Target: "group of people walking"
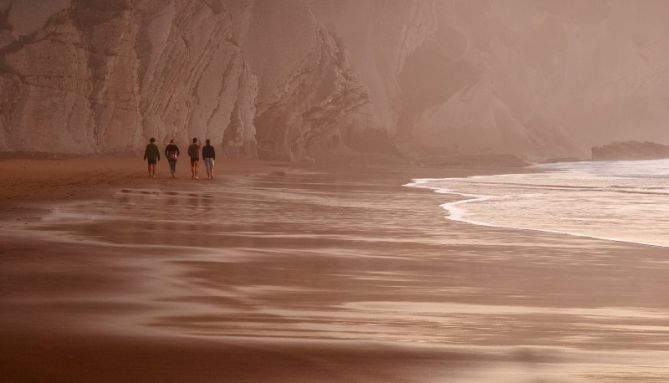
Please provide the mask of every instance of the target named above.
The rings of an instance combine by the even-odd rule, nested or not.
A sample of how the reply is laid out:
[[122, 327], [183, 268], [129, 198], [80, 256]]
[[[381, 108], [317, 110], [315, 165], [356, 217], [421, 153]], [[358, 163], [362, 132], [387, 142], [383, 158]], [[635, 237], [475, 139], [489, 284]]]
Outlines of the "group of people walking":
[[[192, 178], [199, 179], [198, 170], [200, 158], [202, 158], [207, 172], [207, 176], [211, 181], [214, 177], [215, 149], [211, 144], [209, 139], [206, 139], [205, 144], [202, 148], [197, 138], [193, 138], [192, 143], [189, 145], [187, 153], [190, 159]], [[151, 178], [156, 178], [156, 165], [160, 158], [160, 151], [158, 147], [155, 143], [155, 138], [150, 138], [150, 142], [146, 147], [144, 155], [144, 160], [148, 161], [148, 173]], [[168, 162], [172, 178], [176, 178], [176, 164], [180, 154], [180, 150], [172, 138], [169, 143], [165, 148], [164, 155]]]

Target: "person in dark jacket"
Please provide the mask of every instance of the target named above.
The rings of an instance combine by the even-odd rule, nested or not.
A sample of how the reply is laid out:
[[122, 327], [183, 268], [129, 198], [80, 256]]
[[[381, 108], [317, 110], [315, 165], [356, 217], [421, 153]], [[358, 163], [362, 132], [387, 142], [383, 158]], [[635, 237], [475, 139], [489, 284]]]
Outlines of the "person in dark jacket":
[[150, 143], [146, 147], [144, 155], [144, 160], [148, 161], [148, 173], [151, 178], [156, 178], [156, 165], [157, 161], [160, 161], [160, 155], [158, 147], [155, 143], [155, 138], [150, 138]]
[[198, 170], [200, 151], [200, 146], [197, 138], [193, 138], [192, 143], [188, 148], [188, 154], [190, 158], [191, 162], [191, 170], [193, 179], [199, 179], [198, 174]]
[[206, 139], [205, 145], [202, 149], [202, 157], [206, 168], [208, 179], [214, 179], [214, 173], [215, 151], [214, 147], [210, 144], [210, 140]]
[[175, 178], [176, 164], [178, 157], [180, 153], [178, 146], [174, 143], [174, 139], [171, 139], [169, 144], [166, 146], [164, 154], [168, 161], [172, 178]]

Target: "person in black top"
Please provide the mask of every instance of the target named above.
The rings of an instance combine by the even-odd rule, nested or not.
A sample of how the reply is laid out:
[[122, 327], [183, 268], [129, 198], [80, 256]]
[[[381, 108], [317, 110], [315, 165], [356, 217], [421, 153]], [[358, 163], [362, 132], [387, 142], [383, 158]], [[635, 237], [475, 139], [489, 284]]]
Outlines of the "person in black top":
[[199, 179], [198, 174], [198, 169], [200, 150], [200, 146], [197, 138], [193, 138], [192, 143], [188, 148], [188, 155], [190, 156], [192, 177], [194, 179]]
[[206, 168], [208, 179], [214, 179], [213, 167], [214, 169], [215, 151], [214, 147], [210, 144], [210, 140], [206, 138], [206, 143], [202, 150], [202, 156]]
[[156, 178], [156, 164], [160, 159], [159, 149], [155, 143], [155, 138], [150, 138], [150, 143], [146, 147], [144, 155], [144, 160], [148, 161], [148, 173], [151, 178]]
[[172, 178], [175, 178], [176, 164], [178, 157], [180, 153], [178, 146], [174, 143], [174, 139], [171, 139], [169, 144], [166, 146], [164, 154], [168, 161]]

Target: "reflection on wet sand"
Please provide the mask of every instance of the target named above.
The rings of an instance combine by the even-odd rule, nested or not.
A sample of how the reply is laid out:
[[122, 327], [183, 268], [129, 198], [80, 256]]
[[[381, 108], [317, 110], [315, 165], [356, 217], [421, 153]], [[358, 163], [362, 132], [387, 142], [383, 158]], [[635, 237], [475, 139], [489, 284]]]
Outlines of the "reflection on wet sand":
[[[128, 341], [141, 349], [144, 337], [188, 348], [193, 355], [201, 355], [198, 347], [224, 347], [226, 357], [252, 346], [257, 357], [277, 354], [309, 359], [313, 363], [288, 370], [264, 370], [278, 381], [294, 381], [314, 373], [318, 381], [442, 381], [446, 375], [449, 382], [497, 381], [502, 382], [573, 382], [664, 381], [668, 380], [669, 304], [662, 295], [669, 266], [665, 250], [571, 237], [473, 226], [444, 220], [438, 205], [449, 197], [401, 187], [401, 179], [369, 179], [313, 174], [226, 180], [185, 190], [120, 190], [110, 200], [87, 201], [57, 206], [40, 222], [16, 229], [1, 252], [2, 324], [14, 334], [39, 330], [74, 338], [101, 334]], [[236, 376], [238, 381], [264, 379], [250, 373]], [[152, 363], [151, 354], [145, 356], [147, 369]], [[291, 367], [290, 359], [277, 364]]]

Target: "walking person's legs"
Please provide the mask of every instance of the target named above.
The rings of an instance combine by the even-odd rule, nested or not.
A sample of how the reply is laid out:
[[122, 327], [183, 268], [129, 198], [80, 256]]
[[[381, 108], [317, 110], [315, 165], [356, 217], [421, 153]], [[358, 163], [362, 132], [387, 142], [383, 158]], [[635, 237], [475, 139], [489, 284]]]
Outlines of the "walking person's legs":
[[176, 164], [176, 160], [170, 160], [168, 161], [169, 163], [170, 171], [172, 178], [175, 178]]
[[215, 162], [213, 158], [206, 158], [205, 160], [205, 164], [207, 172], [207, 175], [208, 179], [213, 179], [214, 175], [213, 174], [214, 162]]
[[199, 160], [197, 159], [192, 159], [191, 162], [191, 166], [192, 178], [194, 179], [198, 179], [198, 164]]
[[149, 160], [148, 163], [148, 169], [149, 177], [154, 178], [155, 178], [156, 172], [156, 162], [154, 161]]

